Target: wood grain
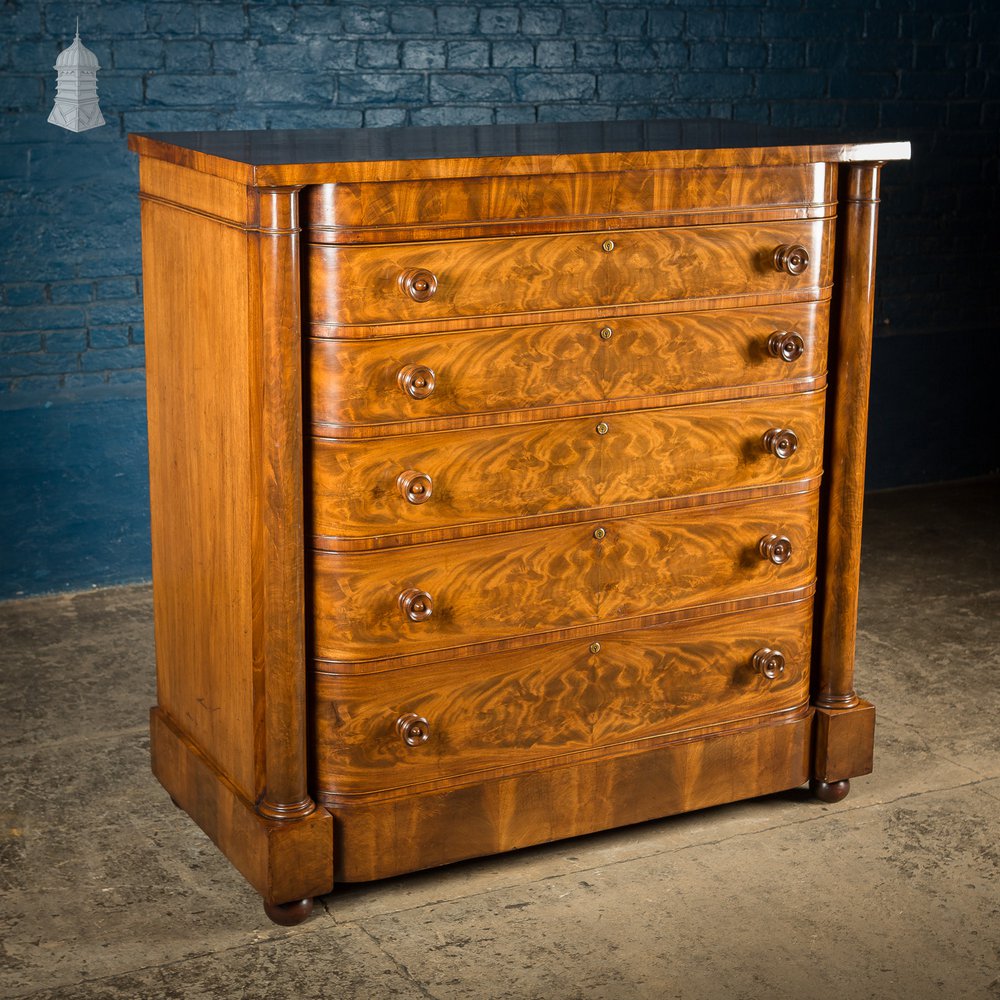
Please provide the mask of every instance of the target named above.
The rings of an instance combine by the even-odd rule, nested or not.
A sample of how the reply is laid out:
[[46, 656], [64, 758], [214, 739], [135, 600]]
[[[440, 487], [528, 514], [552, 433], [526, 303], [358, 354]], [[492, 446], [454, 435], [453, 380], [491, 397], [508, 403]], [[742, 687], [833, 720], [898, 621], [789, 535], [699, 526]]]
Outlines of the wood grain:
[[834, 783], [870, 773], [873, 769], [875, 720], [876, 715], [874, 705], [859, 698], [857, 705], [846, 708], [827, 709], [817, 706], [815, 714], [815, 734], [813, 764], [811, 773], [813, 780]]
[[251, 405], [260, 412], [259, 438], [253, 441], [259, 467], [254, 482], [258, 510], [251, 536], [254, 546], [255, 588], [254, 669], [258, 687], [258, 702], [263, 704], [263, 739], [257, 746], [265, 781], [257, 807], [265, 817], [288, 820], [309, 815], [316, 807], [309, 795], [306, 756], [306, 694], [301, 666], [305, 657], [302, 424], [301, 327], [297, 193], [295, 189], [260, 190], [256, 213], [261, 229], [255, 240], [256, 257], [252, 264], [260, 311], [257, 365], [251, 385]]
[[[299, 275], [295, 249], [294, 192], [276, 193], [276, 214], [261, 233], [259, 207], [246, 200], [243, 226], [230, 226], [157, 199], [143, 201], [143, 256], [158, 707], [153, 715], [165, 749], [158, 751], [157, 776], [198, 824], [211, 835], [271, 902], [289, 901], [288, 886], [331, 886], [330, 865], [316, 865], [316, 843], [329, 852], [332, 827], [309, 798], [305, 748], [304, 626]], [[220, 187], [212, 178], [196, 197], [199, 175], [158, 174], [158, 183], [176, 182], [176, 196], [202, 206]], [[287, 873], [302, 864], [301, 876]]]
[[871, 358], [876, 243], [880, 164], [857, 164], [844, 173], [844, 206], [840, 223], [836, 317], [833, 329], [831, 410], [827, 433], [827, 476], [824, 485], [823, 589], [818, 670], [814, 703], [823, 708], [849, 708], [859, 704], [853, 683], [857, 618]]
[[[792, 482], [818, 476], [822, 470], [823, 392], [623, 413], [606, 417], [607, 434], [596, 433], [597, 417], [356, 441], [314, 440], [311, 448], [313, 534], [334, 539], [367, 539], [380, 546], [456, 524], [516, 518], [588, 508], [603, 508], [694, 494]], [[761, 440], [770, 428], [793, 427], [800, 441], [798, 451], [785, 461], [766, 453]], [[418, 504], [409, 503], [396, 481], [408, 469], [430, 475], [434, 486], [429, 501]]]
[[204, 831], [255, 889], [269, 902], [282, 903], [328, 893], [333, 889], [333, 818], [325, 809], [319, 808], [293, 822], [266, 819], [233, 785], [226, 774], [220, 771], [163, 711], [155, 707], [150, 714], [150, 738], [153, 773], [176, 803], [193, 817]]
[[[432, 321], [450, 317], [478, 317], [630, 303], [709, 299], [731, 295], [813, 289], [813, 298], [830, 282], [833, 228], [826, 221], [813, 221], [621, 231], [601, 233], [344, 247], [313, 245], [308, 250], [310, 313], [314, 324], [366, 324]], [[812, 262], [805, 275], [791, 276], [773, 267], [774, 248], [791, 242], [806, 246]], [[436, 293], [428, 301], [416, 302], [399, 288], [399, 276], [416, 267], [431, 271], [439, 281]], [[612, 237], [616, 248], [609, 253], [601, 248]]]
[[[593, 525], [567, 525], [459, 541], [414, 545], [372, 553], [313, 553], [314, 640], [316, 657], [331, 660], [365, 660], [524, 636], [558, 639], [558, 629], [767, 594], [808, 585], [815, 575], [816, 493], [796, 496], [647, 515], [602, 522], [607, 535], [597, 541]], [[431, 593], [435, 603], [434, 617], [419, 623], [407, 622], [398, 606], [398, 594], [410, 587]], [[756, 550], [760, 537], [773, 532], [789, 536], [796, 551], [791, 561], [781, 567], [762, 560]]]
[[342, 881], [363, 881], [524, 847], [796, 787], [808, 779], [811, 723], [810, 712], [701, 739], [650, 744], [635, 752], [561, 766], [538, 766], [535, 772], [418, 794], [387, 794], [379, 801], [320, 793], [320, 800], [337, 813], [338, 825], [334, 863], [335, 877]]
[[[835, 785], [870, 768], [874, 711], [852, 691], [879, 162], [908, 155], [907, 143], [837, 143], [725, 148], [720, 138], [699, 149], [526, 153], [562, 147], [556, 126], [502, 155], [457, 156], [448, 141], [522, 135], [516, 130], [290, 136], [129, 137], [141, 159], [158, 701], [150, 724], [155, 775], [272, 905], [330, 891], [333, 879], [371, 879], [793, 787], [810, 778]], [[403, 395], [396, 375], [405, 364], [433, 368], [435, 391], [422, 400]], [[778, 244], [806, 245], [812, 264], [797, 278], [772, 267]], [[781, 328], [801, 334], [804, 354], [789, 364], [768, 354], [767, 338]], [[800, 447], [786, 462], [765, 453], [760, 440], [770, 428], [792, 428]], [[760, 558], [760, 538], [788, 536], [793, 557], [781, 566]], [[766, 681], [752, 656], [764, 648], [783, 652], [786, 672]], [[326, 162], [336, 151], [376, 144], [394, 154]], [[833, 316], [830, 414], [823, 414], [828, 317]], [[302, 185], [312, 243], [300, 258], [297, 210]], [[680, 123], [671, 134], [726, 135], [728, 126]], [[428, 718], [427, 743], [396, 722]], [[834, 183], [839, 177], [837, 255], [834, 262]], [[819, 494], [824, 427], [828, 483]]]
[[[540, 325], [374, 340], [337, 340], [317, 337], [307, 341], [312, 427], [317, 434], [378, 433], [371, 425], [388, 424], [387, 432], [402, 429], [391, 425], [421, 420], [420, 429], [429, 429], [434, 419], [527, 410], [527, 418], [543, 417], [545, 408], [602, 403], [613, 399], [650, 407], [674, 394], [724, 388], [731, 395], [764, 387], [780, 392], [781, 383], [819, 377], [825, 370], [829, 303], [824, 301], [750, 309], [715, 310], [664, 315], [621, 317], [612, 322], [592, 321]], [[436, 373], [436, 390], [425, 399], [412, 399], [398, 384], [397, 373], [408, 364], [426, 365]], [[766, 341], [774, 331], [794, 331], [804, 339], [804, 354], [791, 363], [770, 355]], [[613, 330], [610, 339], [600, 337], [604, 326]]]
[[698, 169], [715, 166], [737, 168], [810, 163], [909, 159], [909, 142], [848, 142], [816, 143], [803, 140], [789, 145], [766, 145], [732, 148], [723, 143], [714, 147], [626, 152], [617, 151], [532, 154], [513, 149], [509, 155], [473, 156], [451, 156], [429, 151], [426, 158], [355, 160], [328, 160], [320, 157], [310, 162], [294, 162], [297, 144], [294, 132], [286, 142], [286, 149], [276, 148], [273, 161], [254, 165], [236, 155], [218, 156], [150, 135], [129, 134], [129, 148], [145, 156], [190, 167], [207, 174], [265, 187], [355, 181], [402, 181], [427, 178], [473, 178], [482, 176], [681, 169]]
[[[249, 251], [246, 234], [167, 206], [146, 202], [142, 208], [142, 222], [151, 524], [158, 703], [251, 802], [263, 786], [254, 744], [256, 724], [251, 623], [254, 617], [253, 571], [250, 532], [255, 517], [253, 481], [257, 462], [250, 442], [259, 414], [250, 407], [250, 383], [253, 373], [248, 317], [250, 292], [246, 263]], [[177, 336], [177, 331], [211, 329], [211, 336]], [[220, 257], [234, 262], [233, 268], [217, 268]]]
[[245, 185], [207, 175], [167, 161], [142, 157], [139, 164], [140, 199], [159, 201], [167, 206], [183, 207], [186, 211], [202, 215], [209, 219], [242, 229], [247, 229], [254, 225], [257, 217], [255, 210], [256, 193]]
[[757, 292], [748, 291], [707, 299], [680, 299], [664, 301], [579, 306], [561, 309], [548, 309], [532, 312], [495, 314], [488, 316], [456, 316], [428, 321], [383, 322], [351, 325], [313, 323], [310, 330], [311, 335], [321, 339], [368, 340], [463, 332], [479, 332], [488, 327], [504, 330], [513, 327], [583, 321], [596, 324], [598, 328], [607, 320], [618, 320], [644, 316], [667, 316], [671, 314], [749, 308], [767, 308], [796, 303], [809, 303], [830, 298], [832, 286], [819, 287], [807, 284], [800, 288]]
[[[810, 600], [760, 611], [601, 636], [597, 653], [585, 639], [463, 660], [445, 661], [371, 676], [316, 674], [313, 681], [316, 716], [316, 787], [333, 794], [365, 793], [500, 768], [509, 775], [540, 759], [752, 718], [801, 706], [808, 700], [811, 618]], [[432, 733], [426, 745], [410, 748], [400, 739], [394, 723], [406, 711], [428, 718]], [[754, 671], [751, 657], [761, 647], [780, 648], [786, 659], [785, 674], [771, 682]]]
[[826, 215], [836, 196], [835, 171], [828, 164], [819, 162], [740, 170], [715, 167], [687, 170], [625, 171], [390, 182], [321, 184], [306, 190], [303, 211], [310, 241], [320, 243], [378, 242], [480, 235], [498, 227], [519, 232], [575, 230], [758, 220]]

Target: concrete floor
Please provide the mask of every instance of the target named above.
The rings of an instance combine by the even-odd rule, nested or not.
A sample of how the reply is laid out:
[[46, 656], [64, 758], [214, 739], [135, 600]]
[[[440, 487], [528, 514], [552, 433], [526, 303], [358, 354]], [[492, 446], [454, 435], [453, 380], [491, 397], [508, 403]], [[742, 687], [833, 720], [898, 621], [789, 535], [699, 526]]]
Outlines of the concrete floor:
[[146, 712], [154, 697], [150, 589], [139, 586], [0, 604], [0, 817], [0, 996], [130, 998], [273, 997], [390, 998], [694, 998], [839, 998], [1000, 998], [1000, 482], [883, 493], [870, 498], [866, 531], [857, 676], [859, 689], [879, 707], [876, 773], [856, 781], [849, 799], [826, 806], [797, 791], [375, 884], [339, 889], [299, 928], [282, 929], [267, 922], [257, 897], [185, 815], [177, 811], [149, 774]]

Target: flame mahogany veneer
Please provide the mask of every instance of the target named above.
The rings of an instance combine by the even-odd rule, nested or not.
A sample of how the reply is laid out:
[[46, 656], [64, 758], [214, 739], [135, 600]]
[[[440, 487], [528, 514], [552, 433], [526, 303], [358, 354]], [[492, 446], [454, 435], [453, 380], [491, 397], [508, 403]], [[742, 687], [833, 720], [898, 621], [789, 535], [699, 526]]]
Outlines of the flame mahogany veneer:
[[158, 705], [151, 712], [153, 772], [259, 892], [273, 921], [298, 923], [336, 882], [377, 878], [795, 787], [810, 780], [818, 796], [833, 802], [872, 767], [874, 709], [854, 693], [853, 676], [879, 171], [885, 161], [909, 156], [908, 144], [856, 141], [722, 122], [620, 122], [571, 125], [130, 136], [140, 157]]

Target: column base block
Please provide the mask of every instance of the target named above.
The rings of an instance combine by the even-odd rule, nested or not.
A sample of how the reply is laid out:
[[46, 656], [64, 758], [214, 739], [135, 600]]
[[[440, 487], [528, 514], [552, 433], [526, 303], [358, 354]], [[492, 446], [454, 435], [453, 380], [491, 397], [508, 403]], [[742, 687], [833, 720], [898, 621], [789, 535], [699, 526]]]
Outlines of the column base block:
[[322, 806], [303, 818], [292, 820], [270, 820], [261, 816], [246, 798], [158, 707], [151, 710], [152, 771], [179, 807], [186, 811], [260, 894], [266, 904], [283, 904], [329, 893], [333, 887], [333, 818]]
[[846, 709], [815, 708], [812, 778], [830, 784], [870, 773], [873, 769], [875, 714], [875, 708], [870, 702], [862, 701], [854, 707]]

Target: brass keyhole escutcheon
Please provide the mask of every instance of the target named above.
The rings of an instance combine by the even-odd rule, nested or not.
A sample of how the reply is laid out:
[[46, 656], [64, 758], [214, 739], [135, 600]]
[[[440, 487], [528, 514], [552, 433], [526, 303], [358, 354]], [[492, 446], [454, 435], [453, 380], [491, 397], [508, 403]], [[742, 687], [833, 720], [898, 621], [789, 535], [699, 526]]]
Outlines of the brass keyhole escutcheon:
[[602, 249], [606, 252], [610, 252], [615, 249], [615, 245], [614, 241], [610, 239], [606, 239], [602, 244]]
[[600, 339], [607, 341], [611, 339], [613, 335], [613, 329], [608, 326], [602, 327], [599, 332]]
[[602, 435], [606, 435], [609, 431], [609, 426], [606, 422], [602, 421], [595, 427], [597, 434]]
[[594, 530], [593, 535], [595, 539], [600, 541], [606, 537], [606, 531], [603, 527], [599, 527]]
[[598, 642], [594, 642], [589, 645], [589, 650], [592, 654], [596, 654], [600, 652], [601, 648], [601, 644]]

